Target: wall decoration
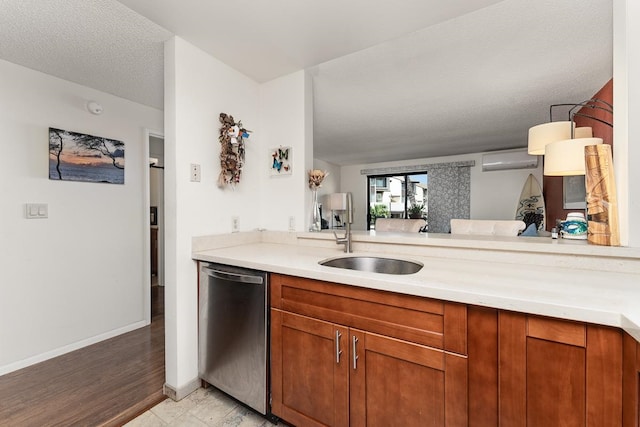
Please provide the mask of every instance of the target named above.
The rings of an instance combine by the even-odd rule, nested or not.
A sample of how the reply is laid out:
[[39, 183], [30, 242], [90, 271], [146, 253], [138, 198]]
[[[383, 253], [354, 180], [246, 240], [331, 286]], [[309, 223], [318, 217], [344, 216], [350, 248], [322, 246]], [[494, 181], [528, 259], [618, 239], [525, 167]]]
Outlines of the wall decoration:
[[288, 146], [286, 147], [281, 146], [271, 150], [271, 176], [282, 175], [288, 175], [292, 174], [292, 147]]
[[125, 152], [125, 146], [124, 142], [101, 137], [53, 128], [49, 128], [49, 179], [54, 180], [79, 181], [124, 184]]
[[222, 125], [219, 131], [219, 141], [221, 145], [220, 161], [221, 165], [221, 170], [218, 180], [218, 186], [221, 188], [228, 184], [233, 186], [240, 182], [241, 173], [245, 158], [244, 139], [249, 137], [249, 131], [243, 127], [241, 121], [235, 122], [233, 116], [224, 113], [220, 113], [219, 120]]

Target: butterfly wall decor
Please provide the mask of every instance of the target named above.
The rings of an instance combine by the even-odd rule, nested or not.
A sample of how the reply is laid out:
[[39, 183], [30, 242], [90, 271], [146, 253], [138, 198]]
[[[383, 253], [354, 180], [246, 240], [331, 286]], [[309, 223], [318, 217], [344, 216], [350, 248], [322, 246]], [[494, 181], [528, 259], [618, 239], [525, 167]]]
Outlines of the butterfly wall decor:
[[290, 175], [292, 171], [291, 163], [292, 147], [285, 147], [281, 146], [271, 150], [271, 175]]

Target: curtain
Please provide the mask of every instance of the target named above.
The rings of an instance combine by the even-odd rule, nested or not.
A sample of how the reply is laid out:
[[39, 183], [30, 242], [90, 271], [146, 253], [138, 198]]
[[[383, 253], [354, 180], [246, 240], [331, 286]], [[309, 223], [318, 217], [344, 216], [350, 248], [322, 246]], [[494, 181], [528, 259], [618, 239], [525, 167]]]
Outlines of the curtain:
[[428, 205], [428, 231], [436, 233], [448, 233], [450, 230], [450, 220], [453, 218], [461, 218], [468, 219], [470, 216], [470, 167], [466, 166], [460, 167], [452, 167], [436, 168], [428, 171], [429, 180], [428, 185], [429, 202]]

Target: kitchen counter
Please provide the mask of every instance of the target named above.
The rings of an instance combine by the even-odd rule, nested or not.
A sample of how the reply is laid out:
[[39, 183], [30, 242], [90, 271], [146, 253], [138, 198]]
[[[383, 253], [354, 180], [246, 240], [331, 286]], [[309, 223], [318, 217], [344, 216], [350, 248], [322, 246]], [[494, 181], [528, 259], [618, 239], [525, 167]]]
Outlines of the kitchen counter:
[[616, 248], [595, 246], [573, 241], [553, 241], [547, 238], [485, 238], [444, 235], [403, 235], [391, 233], [356, 232], [353, 239], [354, 255], [384, 256], [419, 261], [425, 265], [418, 273], [407, 275], [391, 275], [334, 268], [318, 265], [321, 260], [345, 255], [330, 233], [292, 233], [258, 231], [193, 238], [193, 260], [216, 262], [301, 277], [508, 310], [620, 327], [640, 342], [640, 251], [635, 248]]

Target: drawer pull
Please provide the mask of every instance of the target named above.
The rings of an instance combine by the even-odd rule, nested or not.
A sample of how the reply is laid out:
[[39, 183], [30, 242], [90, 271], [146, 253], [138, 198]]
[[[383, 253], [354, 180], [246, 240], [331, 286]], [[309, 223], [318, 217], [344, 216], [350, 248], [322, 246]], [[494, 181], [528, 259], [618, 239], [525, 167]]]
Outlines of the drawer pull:
[[357, 368], [357, 358], [358, 360], [357, 351], [357, 345], [358, 339], [355, 335], [352, 337], [353, 355], [353, 369], [356, 370]]
[[336, 331], [336, 340], [335, 338], [336, 346], [336, 363], [339, 364], [340, 362], [340, 356], [342, 352], [342, 350], [340, 350], [340, 340], [341, 334], [337, 329]]

